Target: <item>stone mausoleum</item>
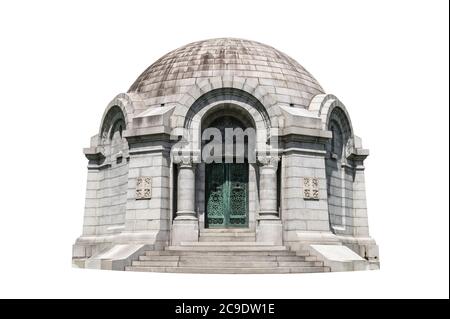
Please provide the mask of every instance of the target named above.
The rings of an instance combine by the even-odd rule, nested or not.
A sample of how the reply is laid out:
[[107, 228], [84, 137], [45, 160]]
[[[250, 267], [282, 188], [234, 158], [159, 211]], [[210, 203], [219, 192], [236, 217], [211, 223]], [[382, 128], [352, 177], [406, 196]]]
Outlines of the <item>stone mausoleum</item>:
[[[369, 153], [355, 133], [346, 107], [335, 95], [327, 94], [313, 76], [291, 57], [267, 45], [252, 41], [230, 38], [220, 38], [191, 43], [166, 54], [145, 70], [125, 93], [118, 94], [106, 107], [97, 134], [91, 138], [90, 147], [83, 149], [88, 161], [86, 201], [82, 234], [73, 245], [73, 266], [84, 268], [142, 271], [204, 273], [292, 273], [379, 269], [378, 247], [369, 234], [364, 173], [364, 161]], [[223, 138], [220, 133], [244, 132], [244, 137]], [[242, 146], [245, 152], [238, 154], [237, 149]], [[212, 145], [223, 152], [211, 151]]]

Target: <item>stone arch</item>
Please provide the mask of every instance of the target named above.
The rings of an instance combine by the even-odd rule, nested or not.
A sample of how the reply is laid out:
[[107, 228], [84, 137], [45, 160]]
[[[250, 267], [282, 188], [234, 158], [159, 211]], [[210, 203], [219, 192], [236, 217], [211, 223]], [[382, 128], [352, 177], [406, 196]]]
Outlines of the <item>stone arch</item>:
[[245, 102], [233, 100], [220, 100], [205, 105], [197, 110], [190, 119], [185, 121], [185, 130], [188, 136], [187, 140], [191, 143], [193, 153], [199, 153], [201, 148], [201, 142], [202, 124], [207, 116], [221, 108], [229, 109], [232, 108], [235, 114], [240, 114], [237, 112], [241, 112], [244, 118], [250, 118], [252, 125], [256, 130], [256, 148], [257, 152], [265, 152], [267, 149], [267, 141], [270, 134], [270, 127], [261, 114], [254, 108]]
[[326, 164], [327, 193], [330, 228], [334, 233], [344, 235], [351, 235], [354, 227], [353, 218], [353, 193], [354, 171], [350, 161], [347, 158], [353, 143], [354, 135], [352, 125], [345, 106], [334, 96], [325, 96], [317, 110], [323, 122], [324, 129], [332, 132], [332, 138], [328, 142], [326, 146], [327, 151]]
[[[270, 118], [259, 109], [254, 106], [255, 101], [249, 97], [248, 99], [235, 99], [226, 94], [225, 98], [210, 98], [195, 104], [185, 119], [183, 127], [185, 131], [189, 132], [188, 136], [191, 146], [190, 153], [194, 155], [194, 161], [198, 161], [196, 166], [195, 181], [196, 196], [195, 201], [195, 205], [198, 209], [199, 217], [199, 225], [201, 229], [207, 227], [207, 211], [205, 207], [206, 199], [206, 189], [207, 166], [204, 161], [199, 161], [195, 154], [201, 154], [202, 146], [201, 136], [204, 128], [208, 127], [212, 124], [228, 116], [239, 119], [244, 128], [256, 128], [256, 153], [265, 151], [265, 147], [270, 130]], [[248, 180], [248, 208], [247, 206], [248, 227], [254, 230], [256, 226], [256, 217], [259, 205], [259, 180], [258, 165], [246, 157], [244, 161], [246, 163]], [[223, 155], [227, 158], [227, 153]]]
[[[182, 94], [178, 101], [179, 104], [174, 112], [174, 116], [181, 118], [184, 120], [192, 106], [202, 100], [201, 98], [217, 95], [221, 89], [223, 93], [233, 98], [239, 97], [243, 100], [250, 96], [250, 100], [256, 100], [258, 105], [262, 107], [270, 120], [270, 124], [272, 128], [278, 127], [279, 117], [283, 115], [276, 105], [277, 102], [273, 95], [260, 85], [257, 79], [253, 79], [234, 76], [227, 76], [225, 75], [199, 81], [200, 82], [194, 84], [186, 93]], [[181, 127], [181, 124], [178, 120], [176, 127]]]
[[333, 111], [336, 107], [339, 108], [345, 117], [348, 124], [349, 129], [351, 133], [351, 137], [353, 137], [353, 126], [348, 112], [345, 106], [335, 95], [329, 94], [319, 94], [314, 97], [310, 103], [309, 110], [322, 119], [322, 127], [323, 131], [328, 129], [330, 117]]
[[101, 144], [107, 144], [109, 140], [111, 140], [116, 130], [124, 131], [127, 127], [126, 123], [126, 119], [122, 110], [119, 106], [113, 105], [107, 112], [103, 119], [101, 128], [100, 132]]
[[102, 118], [99, 130], [99, 144], [106, 140], [111, 135], [111, 130], [116, 122], [121, 119], [122, 119], [125, 126], [124, 130], [131, 128], [133, 115], [135, 110], [133, 98], [128, 94], [119, 94], [109, 103], [104, 112]]
[[215, 89], [204, 94], [193, 103], [189, 109], [185, 116], [185, 122], [184, 127], [188, 127], [193, 117], [203, 108], [208, 105], [219, 101], [226, 100], [234, 101], [247, 104], [253, 107], [260, 115], [264, 122], [265, 128], [270, 128], [272, 125], [270, 117], [267, 111], [261, 102], [257, 98], [243, 90], [231, 88], [222, 88], [218, 89]]
[[327, 129], [333, 132], [332, 138], [329, 144], [329, 150], [345, 161], [349, 149], [352, 145], [353, 132], [351, 127], [351, 123], [342, 108], [335, 106], [331, 111], [328, 117], [327, 122]]

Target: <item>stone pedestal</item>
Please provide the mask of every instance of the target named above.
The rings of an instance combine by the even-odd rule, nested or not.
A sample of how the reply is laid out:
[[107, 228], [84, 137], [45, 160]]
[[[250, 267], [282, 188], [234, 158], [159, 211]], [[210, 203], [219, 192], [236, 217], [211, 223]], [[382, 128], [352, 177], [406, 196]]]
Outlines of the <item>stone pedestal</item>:
[[173, 223], [172, 230], [172, 245], [178, 245], [182, 242], [198, 242], [199, 233], [198, 220], [194, 219], [189, 220], [187, 219], [175, 219]]
[[178, 169], [177, 190], [177, 212], [172, 227], [172, 245], [176, 245], [182, 242], [198, 242], [199, 231], [198, 220], [195, 210], [195, 165], [193, 162], [191, 157], [179, 157], [174, 160], [178, 163], [179, 171]]
[[269, 242], [278, 245], [282, 245], [282, 224], [278, 214], [277, 199], [277, 173], [278, 163], [280, 158], [277, 156], [272, 156], [265, 155], [261, 156], [258, 156], [258, 161], [260, 165], [260, 208], [258, 222], [256, 232], [256, 238], [257, 242]]
[[256, 242], [262, 242], [272, 243], [275, 245], [282, 245], [282, 224], [280, 218], [272, 219], [259, 219], [256, 230]]

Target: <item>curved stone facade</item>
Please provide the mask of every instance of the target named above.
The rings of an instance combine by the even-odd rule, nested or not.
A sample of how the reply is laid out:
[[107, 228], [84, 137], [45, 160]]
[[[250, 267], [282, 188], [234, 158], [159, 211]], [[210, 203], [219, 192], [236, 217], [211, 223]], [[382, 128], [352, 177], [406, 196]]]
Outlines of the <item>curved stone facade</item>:
[[[85, 216], [82, 236], [74, 244], [73, 263], [81, 267], [125, 270], [189, 272], [260, 273], [334, 271], [378, 268], [378, 246], [369, 236], [366, 204], [363, 163], [368, 153], [354, 132], [348, 111], [336, 96], [325, 93], [316, 80], [296, 61], [272, 47], [252, 41], [226, 38], [195, 42], [168, 53], [145, 70], [126, 93], [118, 94], [107, 107], [98, 132], [84, 152], [89, 161]], [[202, 262], [206, 256], [216, 256], [217, 261]], [[230, 257], [225, 264], [218, 261]]]

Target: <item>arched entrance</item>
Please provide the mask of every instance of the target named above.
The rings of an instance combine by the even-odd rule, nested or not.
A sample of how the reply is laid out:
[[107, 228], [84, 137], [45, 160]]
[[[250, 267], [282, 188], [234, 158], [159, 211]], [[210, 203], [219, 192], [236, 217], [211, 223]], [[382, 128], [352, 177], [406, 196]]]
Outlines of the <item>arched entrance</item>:
[[211, 163], [206, 165], [206, 189], [205, 196], [206, 228], [229, 228], [248, 227], [248, 190], [249, 174], [248, 163]]
[[[255, 145], [249, 140], [255, 137], [250, 133], [253, 126], [251, 120], [242, 115], [238, 116], [232, 106], [228, 105], [207, 115], [202, 124], [202, 133], [209, 129], [217, 140], [220, 132], [221, 145], [216, 144], [222, 153], [219, 158], [216, 153], [213, 159], [207, 160], [205, 164], [205, 200], [205, 228], [244, 228], [249, 227], [249, 166], [248, 159], [255, 150]], [[214, 140], [204, 140], [202, 144], [203, 153], [211, 150], [205, 146]], [[202, 137], [210, 137], [208, 133]], [[211, 154], [203, 154], [204, 158]]]
[[[195, 197], [189, 208], [197, 214], [198, 220], [198, 227], [200, 232], [206, 228], [243, 228], [252, 231], [256, 231], [258, 215], [262, 208], [265, 214], [267, 204], [270, 200], [263, 201], [263, 207], [260, 206], [260, 172], [266, 164], [262, 164], [260, 154], [265, 154], [271, 146], [267, 144], [270, 134], [270, 119], [262, 106], [256, 108], [250, 99], [233, 99], [233, 94], [221, 96], [217, 96], [202, 103], [195, 102], [186, 116], [184, 124], [182, 148], [184, 149], [186, 156], [182, 158], [176, 155], [174, 161], [176, 165], [177, 191], [175, 195], [178, 204], [182, 196], [177, 195], [184, 189], [179, 182], [178, 170], [186, 166], [183, 161], [192, 161], [189, 167], [195, 173], [195, 183], [191, 186], [190, 182], [186, 184], [186, 189], [195, 188], [190, 198]], [[203, 157], [205, 144], [211, 139], [204, 140], [202, 136], [207, 128], [215, 128], [223, 137], [223, 133], [226, 128], [245, 130], [244, 135], [249, 131], [254, 131], [255, 137], [253, 143], [241, 143], [247, 148], [244, 152], [244, 156], [237, 156], [229, 153], [229, 149], [218, 157], [222, 160], [215, 163], [223, 165], [206, 167], [212, 162], [205, 161]], [[213, 207], [217, 208], [222, 216], [222, 220], [208, 221], [208, 216], [215, 216], [212, 212]], [[177, 206], [175, 209], [177, 218], [181, 220], [184, 211]], [[214, 171], [221, 176], [218, 183], [216, 178], [212, 176]], [[233, 153], [236, 143], [232, 143]], [[244, 198], [236, 202], [234, 198]], [[248, 149], [252, 150], [250, 158]], [[270, 185], [270, 183], [264, 183], [265, 187]], [[243, 178], [237, 181], [237, 176]], [[215, 197], [216, 201], [210, 201]]]

